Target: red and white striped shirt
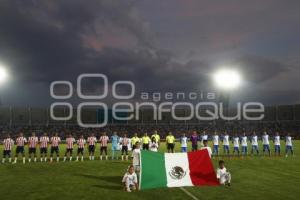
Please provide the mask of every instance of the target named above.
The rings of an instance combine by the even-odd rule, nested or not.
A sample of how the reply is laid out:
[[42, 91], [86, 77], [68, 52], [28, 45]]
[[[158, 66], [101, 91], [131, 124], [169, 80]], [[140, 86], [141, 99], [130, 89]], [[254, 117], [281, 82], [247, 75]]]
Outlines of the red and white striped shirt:
[[73, 146], [76, 141], [75, 142], [75, 138], [71, 137], [67, 138], [66, 137], [67, 149], [73, 149]]
[[109, 138], [108, 136], [101, 136], [99, 141], [100, 141], [101, 148], [102, 147], [107, 147], [108, 142]]
[[88, 137], [87, 142], [88, 142], [90, 146], [94, 146], [96, 144], [97, 140], [97, 138], [93, 136], [92, 137]]
[[49, 137], [47, 136], [43, 136], [41, 137], [40, 138], [40, 148], [47, 148], [48, 147]]
[[51, 137], [51, 146], [54, 147], [58, 147], [60, 142], [61, 142], [61, 141], [60, 137], [56, 136], [52, 136], [54, 137]]
[[3, 143], [4, 149], [5, 151], [9, 151], [12, 150], [13, 144], [14, 146], [14, 142], [11, 138], [7, 138], [5, 139], [4, 139]]
[[86, 140], [82, 138], [77, 140], [78, 148], [84, 148], [86, 141]]
[[23, 137], [18, 137], [16, 140], [16, 142], [17, 146], [21, 147], [25, 147], [24, 146], [27, 141], [26, 138], [22, 136]]
[[122, 138], [121, 141], [121, 145], [124, 146], [128, 146], [129, 143], [129, 139], [127, 138]]
[[29, 148], [36, 148], [36, 147], [38, 143], [38, 137], [34, 136], [32, 136], [28, 138], [28, 142]]

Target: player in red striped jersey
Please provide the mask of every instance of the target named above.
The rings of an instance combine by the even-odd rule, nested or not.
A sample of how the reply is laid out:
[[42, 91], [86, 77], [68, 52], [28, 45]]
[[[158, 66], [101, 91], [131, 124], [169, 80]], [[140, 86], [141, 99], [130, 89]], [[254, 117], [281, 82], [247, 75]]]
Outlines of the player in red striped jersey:
[[53, 160], [53, 156], [54, 152], [56, 155], [56, 159], [58, 163], [59, 161], [59, 145], [61, 141], [60, 136], [59, 138], [58, 133], [54, 133], [56, 134], [52, 137], [51, 136], [51, 141], [50, 139], [51, 143], [50, 162], [54, 161]]
[[20, 133], [16, 140], [16, 145], [17, 145], [15, 158], [14, 163], [14, 164], [17, 163], [17, 159], [20, 153], [22, 155], [23, 163], [24, 165], [25, 163], [25, 152], [24, 147], [27, 142], [27, 140], [23, 135], [23, 133]]
[[36, 137], [35, 132], [32, 132], [32, 133], [31, 137], [28, 138], [28, 142], [29, 152], [28, 157], [29, 155], [28, 160], [28, 162], [31, 162], [31, 158], [33, 154], [34, 157], [34, 162], [38, 161], [37, 160], [36, 155], [36, 149], [38, 142], [38, 137]]
[[84, 149], [86, 142], [86, 141], [83, 136], [82, 134], [79, 139], [77, 141], [78, 146], [77, 155], [76, 161], [78, 162], [79, 158], [80, 153], [81, 155], [81, 161], [83, 162]]
[[126, 160], [128, 160], [128, 152], [129, 138], [128, 139], [127, 134], [124, 134], [123, 138], [121, 138], [120, 143], [121, 147], [122, 145], [121, 152], [121, 159], [124, 160], [124, 152], [126, 156]]
[[9, 134], [8, 134], [6, 138], [4, 139], [3, 144], [3, 154], [2, 163], [5, 163], [6, 157], [8, 157], [9, 161], [10, 164], [12, 159], [11, 156], [11, 151], [13, 147], [14, 143], [13, 139], [11, 138]]
[[107, 149], [109, 138], [106, 134], [105, 131], [100, 138], [99, 140], [100, 144], [100, 160], [102, 160], [102, 156], [104, 152], [105, 153], [106, 159], [107, 160], [108, 160], [108, 156]]
[[40, 152], [40, 161], [43, 162], [43, 158], [46, 163], [47, 161], [47, 153], [49, 140], [49, 136], [48, 138], [46, 131], [43, 136], [41, 136], [39, 140]]
[[66, 139], [66, 143], [67, 145], [65, 154], [64, 158], [64, 162], [66, 161], [67, 157], [68, 156], [69, 156], [69, 160], [72, 161], [73, 148], [74, 144], [76, 141], [74, 137], [73, 138], [72, 134], [69, 134]]
[[89, 147], [89, 160], [94, 160], [94, 156], [95, 148], [97, 142], [97, 138], [95, 137], [93, 133], [90, 135], [91, 136], [87, 138], [87, 140]]

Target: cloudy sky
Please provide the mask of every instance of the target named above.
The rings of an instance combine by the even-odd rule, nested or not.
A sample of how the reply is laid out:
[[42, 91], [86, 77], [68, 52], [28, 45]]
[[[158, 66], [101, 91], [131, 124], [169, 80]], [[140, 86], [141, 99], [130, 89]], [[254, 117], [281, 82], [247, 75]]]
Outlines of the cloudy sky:
[[[58, 1], [0, 0], [0, 63], [9, 69], [10, 79], [0, 86], [0, 94], [3, 105], [20, 105], [45, 106], [52, 102], [49, 93], [49, 84], [55, 80], [68, 80], [75, 84], [76, 78], [80, 73], [103, 73], [107, 75], [110, 83], [117, 80], [130, 80], [135, 83], [138, 91], [172, 91], [211, 91], [215, 90], [211, 80], [212, 73], [221, 67], [232, 67], [240, 71], [244, 79], [242, 87], [233, 92], [232, 96], [237, 100], [254, 100], [269, 104], [289, 104], [300, 103], [300, 91], [298, 83], [300, 76], [300, 11], [300, 1], [296, 0], [254, 0], [250, 1], [232, 0], [150, 0], [122, 0], [118, 1], [104, 0], [70, 0]], [[91, 81], [88, 86], [91, 93], [99, 90], [95, 81]]]

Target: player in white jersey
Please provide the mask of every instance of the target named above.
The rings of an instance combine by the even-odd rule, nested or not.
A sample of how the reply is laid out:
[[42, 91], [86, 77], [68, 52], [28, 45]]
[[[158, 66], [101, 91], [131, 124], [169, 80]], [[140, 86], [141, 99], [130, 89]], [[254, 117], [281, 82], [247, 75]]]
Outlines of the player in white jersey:
[[158, 150], [158, 142], [157, 142], [155, 137], [151, 137], [151, 142], [150, 140], [149, 147], [150, 151], [157, 152]]
[[183, 133], [180, 139], [181, 148], [181, 152], [187, 152], [187, 140], [188, 140], [185, 134], [186, 133]]
[[102, 160], [103, 153], [104, 155], [105, 153], [106, 160], [108, 160], [108, 155], [107, 150], [109, 138], [104, 131], [103, 133], [99, 140], [100, 144], [100, 160]]
[[140, 170], [140, 154], [141, 152], [140, 147], [140, 143], [138, 142], [136, 142], [135, 147], [132, 152], [132, 159], [133, 157], [132, 162], [133, 166], [136, 172], [139, 172]]
[[219, 163], [219, 168], [217, 170], [217, 179], [218, 179], [220, 184], [222, 185], [226, 185], [230, 186], [231, 182], [231, 175], [227, 170], [225, 166], [225, 162], [222, 160], [220, 160]]
[[254, 131], [251, 139], [251, 155], [255, 154], [254, 153], [255, 150], [257, 155], [259, 154], [258, 145], [258, 138], [255, 132]]
[[275, 153], [275, 157], [276, 155], [280, 156], [281, 151], [280, 144], [280, 136], [278, 132], [276, 132], [274, 138], [274, 143]]
[[84, 157], [83, 158], [84, 154], [84, 150], [86, 142], [86, 140], [85, 140], [83, 135], [81, 135], [79, 139], [77, 141], [78, 148], [77, 151], [77, 156], [76, 160], [78, 163], [79, 159], [79, 155], [81, 155], [81, 160], [83, 163]]
[[238, 135], [235, 135], [233, 139], [233, 156], [236, 152], [239, 157], [240, 152], [239, 148], [240, 142], [240, 137], [239, 139]]
[[74, 144], [76, 141], [74, 137], [73, 138], [72, 134], [69, 134], [66, 139], [66, 151], [64, 156], [64, 160], [63, 161], [65, 162], [67, 158], [68, 157], [69, 157], [69, 161], [72, 161], [72, 157], [73, 153]]
[[288, 153], [290, 152], [290, 153], [293, 157], [293, 149], [292, 138], [289, 133], [288, 133], [286, 137], [286, 157], [288, 157]]
[[129, 140], [130, 140], [127, 136], [127, 134], [124, 134], [123, 138], [120, 139], [119, 142], [121, 146], [121, 159], [124, 160], [124, 153], [125, 155], [126, 160], [128, 160], [128, 147], [130, 144]]
[[225, 132], [223, 138], [223, 148], [224, 154], [227, 153], [225, 154], [229, 155], [229, 142], [230, 138], [227, 132]]
[[5, 163], [6, 158], [8, 157], [9, 163], [11, 163], [12, 157], [11, 153], [14, 143], [13, 139], [11, 138], [9, 134], [8, 134], [6, 138], [4, 139], [3, 144], [3, 154], [2, 163]]
[[35, 132], [32, 132], [31, 138], [30, 136], [28, 139], [28, 143], [29, 151], [28, 158], [28, 162], [31, 162], [32, 155], [34, 158], [34, 162], [38, 161], [37, 160], [36, 153], [36, 148], [38, 144], [38, 137], [36, 137]]
[[245, 132], [244, 131], [242, 138], [241, 136], [241, 140], [242, 152], [243, 156], [247, 156], [248, 152], [248, 139]]
[[51, 142], [50, 158], [50, 162], [54, 161], [53, 160], [53, 156], [54, 152], [56, 155], [56, 159], [58, 163], [59, 161], [59, 145], [61, 141], [60, 136], [59, 138], [58, 133], [54, 133], [56, 134], [52, 137], [51, 138], [50, 142]]
[[131, 192], [133, 190], [138, 190], [139, 188], [138, 189], [138, 184], [137, 175], [134, 170], [134, 168], [131, 164], [131, 166], [129, 166], [128, 170], [123, 177], [122, 182], [124, 184], [124, 188], [127, 192]]
[[97, 138], [95, 137], [93, 133], [87, 138], [87, 142], [89, 146], [88, 148], [89, 152], [89, 160], [94, 160], [95, 147], [97, 142]]
[[219, 134], [218, 136], [217, 131], [215, 131], [213, 137], [212, 135], [213, 149], [213, 156], [218, 156], [219, 152]]
[[17, 159], [19, 154], [23, 155], [22, 156], [23, 162], [24, 165], [25, 163], [25, 151], [24, 147], [27, 142], [27, 140], [23, 135], [23, 133], [20, 133], [16, 140], [16, 145], [17, 145], [15, 158], [14, 163], [14, 164], [17, 163]]
[[206, 131], [203, 131], [203, 132], [201, 136], [201, 143], [204, 147], [204, 143], [202, 143], [206, 140], [207, 142], [208, 138], [208, 134], [207, 136]]
[[47, 161], [47, 157], [49, 138], [47, 135], [46, 131], [43, 136], [41, 136], [39, 140], [40, 152], [40, 160], [42, 163], [44, 159], [45, 163]]
[[268, 152], [269, 157], [271, 154], [270, 149], [269, 136], [265, 130], [262, 136], [263, 151], [264, 156], [267, 150]]

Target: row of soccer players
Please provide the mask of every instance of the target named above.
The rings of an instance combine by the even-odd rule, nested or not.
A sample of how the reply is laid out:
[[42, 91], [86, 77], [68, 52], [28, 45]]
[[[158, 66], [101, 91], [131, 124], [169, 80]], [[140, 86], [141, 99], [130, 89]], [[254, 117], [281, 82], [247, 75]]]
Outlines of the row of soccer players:
[[[53, 160], [53, 156], [55, 155], [58, 162], [59, 160], [59, 144], [61, 143], [61, 139], [57, 133], [52, 137], [48, 137], [46, 133], [42, 136], [38, 138], [34, 133], [27, 139], [23, 135], [21, 132], [15, 141], [8, 135], [3, 141], [3, 154], [2, 163], [5, 163], [6, 159], [8, 159], [10, 163], [12, 160], [12, 150], [16, 142], [16, 150], [14, 159], [13, 163], [16, 163], [19, 155], [23, 156], [22, 157], [23, 163], [26, 163], [25, 156], [25, 145], [28, 144], [28, 162], [31, 162], [32, 158], [35, 163], [37, 160], [37, 150], [39, 147], [40, 153], [40, 162], [47, 161], [48, 147], [50, 145], [50, 162], [54, 161]], [[79, 157], [81, 156], [81, 161], [83, 161], [83, 157], [85, 146], [88, 145], [89, 157], [90, 160], [94, 160], [95, 146], [98, 141], [96, 137], [92, 134], [85, 140], [82, 134], [76, 142], [75, 138], [70, 134], [66, 137], [66, 147], [65, 154], [63, 159], [65, 162], [68, 158], [71, 162], [72, 159], [74, 144], [77, 144], [77, 154], [76, 161], [79, 161]], [[107, 160], [107, 148], [109, 139], [107, 135], [104, 133], [99, 140], [101, 148], [101, 154], [100, 158], [102, 161], [102, 155], [105, 154]]]
[[[240, 145], [241, 149], [243, 155], [248, 155], [248, 142], [252, 143], [251, 144], [251, 154], [255, 153], [259, 155], [258, 141], [259, 139], [255, 132], [249, 138], [245, 133], [241, 136], [236, 135], [231, 138], [226, 131], [223, 136], [219, 136], [216, 131], [211, 137], [204, 133], [200, 138], [201, 141], [205, 141], [211, 138], [213, 145], [213, 150], [212, 155], [219, 155], [219, 146], [222, 142], [224, 154], [229, 154], [230, 145], [231, 141], [233, 145], [233, 154], [240, 154]], [[263, 146], [263, 154], [271, 155], [270, 145], [270, 141], [273, 140], [274, 146], [274, 150], [276, 155], [280, 155], [281, 151], [281, 137], [277, 131], [272, 139], [265, 131], [261, 138]], [[286, 157], [290, 152], [293, 156], [293, 149], [292, 138], [289, 134], [285, 137]], [[197, 150], [199, 138], [196, 132], [193, 132], [190, 138], [192, 145], [192, 151]], [[186, 142], [187, 138], [183, 135], [180, 140], [184, 147], [186, 146]]]
[[[122, 154], [122, 161], [124, 158], [128, 161], [128, 151], [134, 148], [136, 143], [143, 141], [143, 148], [148, 149], [151, 142], [150, 137], [145, 133], [143, 137], [139, 138], [136, 133], [132, 138], [128, 138], [126, 134], [122, 135], [120, 138], [115, 131], [110, 139], [104, 132], [98, 140], [92, 133], [85, 141], [83, 135], [76, 141], [74, 137], [70, 133], [66, 138], [66, 149], [64, 159], [65, 162], [67, 159], [72, 160], [73, 149], [76, 142], [78, 146], [77, 151], [77, 156], [76, 161], [78, 161], [80, 155], [83, 162], [83, 155], [84, 147], [88, 144], [89, 158], [90, 160], [94, 160], [95, 147], [97, 142], [101, 143], [100, 144], [100, 158], [102, 161], [103, 155], [108, 159], [108, 150], [107, 152], [108, 143], [111, 142], [112, 144], [112, 159], [116, 158], [115, 157], [115, 152], [121, 150]], [[12, 150], [15, 143], [16, 143], [16, 149], [14, 161], [15, 164], [19, 155], [22, 155], [23, 159], [23, 163], [25, 163], [25, 145], [28, 144], [28, 151], [29, 155], [28, 162], [31, 162], [32, 156], [35, 163], [37, 160], [36, 154], [38, 146], [40, 151], [40, 162], [47, 161], [48, 146], [50, 145], [50, 161], [53, 162], [53, 155], [56, 154], [57, 161], [59, 161], [59, 144], [61, 143], [61, 139], [57, 133], [53, 136], [49, 138], [46, 133], [42, 136], [38, 138], [34, 133], [27, 139], [23, 135], [21, 132], [15, 141], [9, 135], [4, 139], [3, 144], [3, 157], [2, 162], [4, 163], [7, 157], [10, 163], [12, 160]], [[151, 138], [159, 142], [160, 138], [156, 131], [155, 131]]]
[[[156, 130], [150, 139], [146, 132], [140, 139], [136, 133], [130, 140], [125, 133], [123, 137], [119, 137], [116, 132], [115, 132], [110, 139], [104, 132], [99, 140], [101, 148], [100, 149], [100, 159], [102, 159], [102, 155], [104, 154], [107, 160], [107, 145], [110, 140], [112, 144], [112, 160], [115, 156], [115, 151], [122, 150], [122, 160], [124, 155], [128, 160], [128, 152], [129, 148], [133, 148], [137, 142], [141, 143], [144, 150], [152, 149], [152, 150], [157, 151], [160, 137]], [[22, 135], [22, 132], [16, 140], [17, 147], [14, 162], [15, 164], [17, 162], [17, 158], [20, 153], [23, 157], [23, 162], [25, 163], [24, 145], [28, 142], [29, 152], [29, 158], [28, 160], [30, 163], [32, 156], [36, 162], [36, 150], [38, 145], [39, 145], [41, 156], [41, 161], [47, 161], [47, 155], [48, 143], [51, 143], [51, 148], [50, 161], [53, 161], [53, 154], [56, 154], [58, 161], [59, 144], [61, 140], [57, 133], [49, 139], [46, 133], [40, 138], [36, 137], [34, 133], [27, 139]], [[87, 138], [87, 142], [82, 136], [77, 140], [78, 148], [77, 156], [76, 160], [78, 161], [79, 155], [83, 161], [83, 153], [86, 142], [88, 143], [89, 155], [89, 160], [94, 160], [95, 146], [97, 142], [97, 138], [92, 134]], [[213, 155], [218, 155], [219, 151], [219, 143], [222, 142], [223, 144], [224, 153], [229, 154], [230, 136], [226, 133], [221, 137], [215, 132], [212, 136], [213, 146]], [[234, 153], [239, 154], [239, 146], [242, 145], [242, 153], [247, 155], [248, 137], [244, 133], [242, 137], [237, 136], [237, 135], [232, 138], [234, 149]], [[7, 156], [10, 162], [11, 160], [11, 153], [14, 143], [13, 139], [8, 135], [6, 139], [3, 142], [4, 145], [3, 158], [4, 163]], [[71, 135], [68, 135], [66, 139], [66, 144], [67, 144], [64, 161], [68, 158], [72, 160], [73, 147], [76, 142], [75, 138]], [[201, 141], [208, 140], [209, 136], [203, 133], [201, 137], [198, 136], [196, 131], [194, 131], [189, 139], [192, 144], [192, 150], [194, 151], [198, 149], [198, 145], [199, 137]], [[166, 140], [168, 152], [174, 152], [175, 138], [171, 132], [166, 136]], [[270, 156], [270, 148], [269, 135], [265, 132], [262, 137], [263, 148], [263, 152], [268, 152]], [[255, 133], [251, 136], [252, 154], [255, 150], [258, 155], [258, 138]], [[274, 138], [275, 153], [280, 154], [280, 137], [277, 132]], [[288, 135], [286, 138], [286, 153], [290, 152], [293, 154], [292, 138]], [[183, 134], [180, 139], [181, 147], [183, 152], [187, 152], [187, 146], [188, 138]]]

